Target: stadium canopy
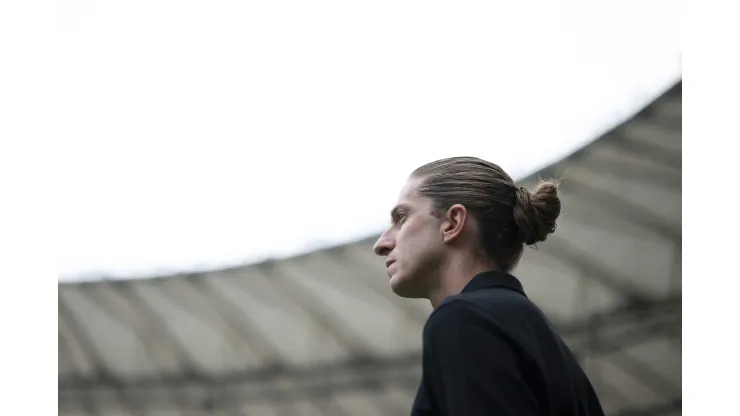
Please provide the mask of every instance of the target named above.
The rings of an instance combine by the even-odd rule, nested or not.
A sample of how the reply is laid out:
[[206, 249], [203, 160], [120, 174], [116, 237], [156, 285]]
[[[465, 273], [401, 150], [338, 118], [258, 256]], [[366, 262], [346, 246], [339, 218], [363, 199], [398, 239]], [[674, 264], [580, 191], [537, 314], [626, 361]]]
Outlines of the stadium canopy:
[[[431, 309], [427, 302], [398, 299], [389, 290], [383, 262], [372, 254], [374, 238], [290, 258], [222, 270], [138, 280], [59, 283], [59, 414], [113, 415], [226, 414], [266, 415], [407, 415], [419, 380], [421, 329]], [[569, 157], [520, 182], [532, 186], [540, 176], [563, 179], [564, 211], [557, 232], [536, 250], [528, 250], [515, 274], [521, 279], [529, 296], [549, 315], [583, 363], [609, 415], [666, 415], [681, 414], [681, 88], [680, 82], [637, 115]]]

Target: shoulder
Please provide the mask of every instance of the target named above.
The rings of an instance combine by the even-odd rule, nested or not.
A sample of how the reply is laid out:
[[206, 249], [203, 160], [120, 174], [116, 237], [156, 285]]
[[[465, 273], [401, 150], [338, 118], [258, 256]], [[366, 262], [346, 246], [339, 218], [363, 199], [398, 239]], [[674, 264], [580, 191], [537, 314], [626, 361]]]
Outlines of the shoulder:
[[539, 327], [538, 323], [547, 321], [545, 317], [531, 301], [521, 294], [508, 290], [482, 290], [474, 292], [465, 293], [447, 298], [430, 316], [424, 328], [424, 335], [425, 339], [468, 334], [480, 336], [485, 332], [487, 337], [503, 337], [510, 340], [519, 338], [518, 334], [533, 325]]
[[484, 311], [474, 302], [462, 297], [451, 297], [442, 302], [432, 313], [428, 319], [424, 331], [425, 338], [435, 337], [439, 335], [443, 336], [452, 334], [459, 335], [463, 333], [468, 332], [474, 328], [487, 327], [493, 324], [486, 317]]
[[464, 317], [468, 317], [477, 313], [475, 303], [470, 300], [459, 295], [446, 298], [431, 314], [428, 320], [428, 324], [443, 322], [450, 320], [456, 320]]
[[431, 360], [437, 364], [446, 363], [452, 365], [458, 365], [469, 360], [481, 363], [491, 359], [491, 355], [508, 356], [520, 349], [511, 332], [504, 324], [493, 318], [479, 305], [462, 298], [452, 298], [442, 303], [430, 316], [424, 329], [423, 336], [423, 348], [426, 360]]
[[463, 303], [470, 313], [477, 313], [483, 315], [493, 324], [513, 330], [525, 321], [530, 322], [540, 321], [543, 317], [542, 311], [524, 294], [513, 290], [498, 288], [491, 288], [460, 294], [449, 298], [449, 303]]

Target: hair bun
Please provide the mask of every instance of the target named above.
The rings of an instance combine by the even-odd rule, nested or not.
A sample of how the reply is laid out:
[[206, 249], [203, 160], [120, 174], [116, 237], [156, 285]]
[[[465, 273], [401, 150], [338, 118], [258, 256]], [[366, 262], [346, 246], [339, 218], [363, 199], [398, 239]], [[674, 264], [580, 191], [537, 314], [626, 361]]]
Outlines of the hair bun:
[[514, 219], [518, 227], [520, 240], [527, 245], [532, 245], [546, 240], [547, 236], [555, 231], [557, 226], [556, 221], [560, 213], [561, 205], [558, 193], [558, 183], [554, 181], [549, 180], [540, 182], [536, 188], [531, 192], [522, 186], [518, 188], [516, 194], [516, 203], [514, 207]]

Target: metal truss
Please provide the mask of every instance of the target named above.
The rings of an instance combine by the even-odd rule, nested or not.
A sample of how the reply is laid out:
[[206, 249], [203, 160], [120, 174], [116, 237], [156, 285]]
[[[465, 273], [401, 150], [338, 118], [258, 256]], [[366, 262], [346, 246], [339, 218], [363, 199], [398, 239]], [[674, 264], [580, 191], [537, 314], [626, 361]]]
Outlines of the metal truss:
[[[133, 409], [162, 406], [174, 402], [182, 409], [222, 408], [227, 409], [238, 407], [244, 403], [279, 403], [319, 397], [329, 398], [354, 391], [371, 392], [389, 389], [413, 391], [418, 386], [421, 359], [419, 351], [401, 357], [389, 358], [368, 356], [335, 364], [302, 369], [273, 368], [249, 373], [236, 373], [220, 377], [198, 376], [132, 380], [124, 382], [112, 382], [100, 379], [83, 381], [79, 380], [59, 381], [59, 408], [77, 407], [76, 403], [86, 401], [91, 415], [98, 398], [114, 394], [125, 406]], [[612, 353], [666, 334], [680, 338], [680, 296], [649, 304], [626, 304], [608, 312], [595, 315], [581, 321], [559, 325], [559, 330], [577, 355], [593, 357]], [[638, 361], [627, 358], [621, 365], [637, 377], [648, 380], [658, 387], [668, 383]], [[193, 389], [201, 391], [201, 395], [192, 395]]]

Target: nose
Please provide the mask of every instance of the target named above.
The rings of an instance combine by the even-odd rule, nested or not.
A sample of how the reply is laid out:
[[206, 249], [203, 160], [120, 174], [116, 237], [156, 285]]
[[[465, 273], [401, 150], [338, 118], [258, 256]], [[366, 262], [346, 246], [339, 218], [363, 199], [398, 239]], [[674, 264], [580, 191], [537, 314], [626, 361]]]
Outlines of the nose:
[[374, 253], [379, 256], [386, 256], [393, 250], [394, 246], [394, 242], [392, 238], [387, 234], [390, 234], [386, 231], [380, 236], [378, 240], [375, 244], [373, 248]]

